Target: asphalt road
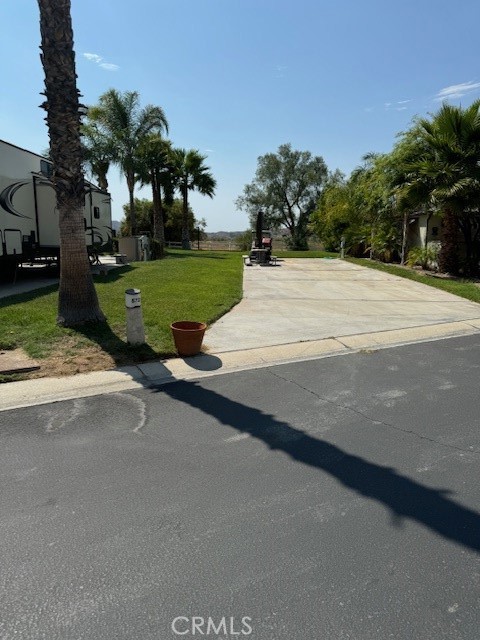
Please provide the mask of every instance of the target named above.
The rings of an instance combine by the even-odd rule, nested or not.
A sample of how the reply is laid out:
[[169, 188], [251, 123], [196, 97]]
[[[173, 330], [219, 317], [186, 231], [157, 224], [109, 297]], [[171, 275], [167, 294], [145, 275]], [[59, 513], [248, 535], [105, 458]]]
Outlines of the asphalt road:
[[478, 640], [480, 625], [480, 453], [479, 410], [480, 336], [472, 336], [273, 367], [138, 390], [0, 413], [0, 637], [4, 640], [32, 639], [105, 640], [170, 640], [176, 638], [252, 638], [256, 640]]

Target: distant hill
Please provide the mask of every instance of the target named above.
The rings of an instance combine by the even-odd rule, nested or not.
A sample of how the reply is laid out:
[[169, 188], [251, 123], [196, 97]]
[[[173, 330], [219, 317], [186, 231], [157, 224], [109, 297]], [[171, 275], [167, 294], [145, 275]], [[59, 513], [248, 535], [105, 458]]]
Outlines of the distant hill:
[[[213, 241], [226, 240], [233, 240], [240, 236], [245, 235], [245, 230], [241, 231], [229, 231], [209, 232], [205, 232], [208, 239]], [[273, 230], [273, 237], [278, 239], [282, 238], [288, 234], [287, 230], [283, 229]]]
[[244, 231], [221, 231], [217, 232], [207, 232], [206, 235], [209, 240], [225, 240], [234, 239], [244, 233]]

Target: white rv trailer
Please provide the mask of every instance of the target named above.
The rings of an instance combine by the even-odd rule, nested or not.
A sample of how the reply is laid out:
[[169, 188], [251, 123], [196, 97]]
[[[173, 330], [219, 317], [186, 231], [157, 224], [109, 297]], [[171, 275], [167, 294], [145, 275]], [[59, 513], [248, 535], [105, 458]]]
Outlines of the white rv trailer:
[[[59, 225], [55, 191], [51, 179], [53, 165], [48, 159], [4, 141], [0, 140], [0, 265], [31, 261], [41, 258], [58, 259], [59, 253]], [[85, 198], [84, 213], [86, 246], [91, 250], [111, 250], [112, 235], [111, 206], [110, 194], [100, 189], [92, 183], [85, 181]]]

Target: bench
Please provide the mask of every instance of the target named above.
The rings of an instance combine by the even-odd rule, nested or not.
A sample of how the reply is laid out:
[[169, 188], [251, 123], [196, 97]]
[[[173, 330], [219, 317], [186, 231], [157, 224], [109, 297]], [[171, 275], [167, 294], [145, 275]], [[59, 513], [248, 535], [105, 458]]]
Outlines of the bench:
[[116, 265], [117, 264], [127, 264], [127, 256], [124, 254], [115, 254], [114, 256]]

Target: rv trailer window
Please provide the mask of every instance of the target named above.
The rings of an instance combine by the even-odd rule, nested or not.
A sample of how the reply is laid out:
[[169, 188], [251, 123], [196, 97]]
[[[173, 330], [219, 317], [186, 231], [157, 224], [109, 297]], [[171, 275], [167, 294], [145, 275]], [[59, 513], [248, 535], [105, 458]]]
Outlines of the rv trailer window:
[[40, 160], [40, 172], [44, 175], [49, 178], [53, 175], [53, 165], [49, 162], [45, 160]]
[[97, 206], [96, 205], [93, 209], [94, 213], [94, 217], [95, 219], [99, 219], [100, 217], [100, 208]]

